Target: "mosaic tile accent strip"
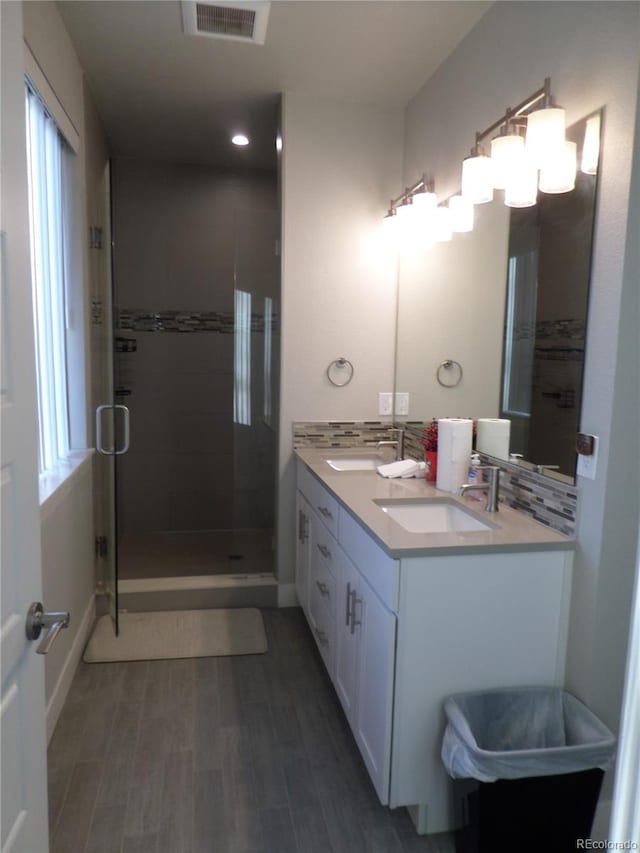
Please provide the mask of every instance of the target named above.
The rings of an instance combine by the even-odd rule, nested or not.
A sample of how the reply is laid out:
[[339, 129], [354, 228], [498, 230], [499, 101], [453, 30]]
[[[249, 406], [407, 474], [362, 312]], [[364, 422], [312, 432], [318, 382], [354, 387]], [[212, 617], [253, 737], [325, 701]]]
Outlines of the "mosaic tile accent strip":
[[388, 422], [374, 421], [332, 421], [328, 422], [293, 422], [293, 449], [333, 448], [338, 447], [350, 448], [361, 447], [369, 447], [379, 441], [394, 439], [393, 424]]
[[[500, 483], [500, 497], [507, 505], [527, 514], [537, 521], [568, 536], [575, 536], [577, 500], [577, 488], [573, 485], [525, 470], [521, 466], [500, 460], [498, 464], [501, 468]], [[496, 464], [496, 459], [489, 459], [482, 454], [480, 459]]]
[[[574, 536], [577, 500], [577, 490], [575, 486], [525, 470], [521, 467], [501, 460], [500, 495], [503, 502], [517, 510], [524, 512], [537, 521], [568, 536]], [[293, 449], [310, 448], [361, 448], [382, 440], [393, 440], [393, 424], [376, 421], [333, 421], [329, 422], [293, 422]], [[396, 424], [405, 429], [405, 456], [420, 460], [424, 459], [421, 441], [424, 422], [414, 421]], [[495, 463], [496, 459], [490, 459], [481, 455], [482, 461]]]
[[[224, 334], [234, 334], [234, 312], [193, 312], [176, 310], [160, 312], [150, 312], [123, 308], [116, 310], [116, 329], [123, 331], [150, 332], [178, 332], [182, 333], [199, 332], [214, 332]], [[251, 321], [251, 332], [264, 332], [264, 316], [260, 314], [252, 314]], [[272, 315], [272, 330], [278, 330], [278, 316]]]

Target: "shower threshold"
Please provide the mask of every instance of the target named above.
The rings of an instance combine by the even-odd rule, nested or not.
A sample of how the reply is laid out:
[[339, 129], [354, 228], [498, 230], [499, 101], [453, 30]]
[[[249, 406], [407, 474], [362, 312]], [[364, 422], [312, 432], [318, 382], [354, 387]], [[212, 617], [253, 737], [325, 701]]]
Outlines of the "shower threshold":
[[277, 607], [278, 593], [278, 583], [273, 573], [259, 573], [233, 573], [213, 575], [199, 575], [179, 577], [151, 577], [120, 580], [118, 584], [118, 604], [120, 610], [136, 612], [159, 610], [197, 609], [219, 607]]

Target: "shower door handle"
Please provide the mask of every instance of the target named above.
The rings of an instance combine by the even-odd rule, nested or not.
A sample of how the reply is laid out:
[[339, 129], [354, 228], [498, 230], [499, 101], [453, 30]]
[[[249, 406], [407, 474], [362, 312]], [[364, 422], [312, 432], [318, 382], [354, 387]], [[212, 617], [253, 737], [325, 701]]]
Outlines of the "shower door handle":
[[[96, 408], [96, 450], [103, 455], [123, 455], [128, 451], [130, 444], [130, 413], [128, 407], [121, 404], [103, 404]], [[121, 410], [123, 414], [123, 446], [118, 450], [115, 449], [115, 445], [109, 448], [103, 447], [102, 432], [102, 413], [106, 410]]]

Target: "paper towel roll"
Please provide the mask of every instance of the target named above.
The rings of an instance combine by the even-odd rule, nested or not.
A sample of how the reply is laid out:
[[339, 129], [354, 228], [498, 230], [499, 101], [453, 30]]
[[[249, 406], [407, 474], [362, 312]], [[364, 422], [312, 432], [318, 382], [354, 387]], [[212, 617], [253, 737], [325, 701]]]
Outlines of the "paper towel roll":
[[467, 482], [468, 472], [472, 447], [473, 421], [469, 419], [439, 419], [438, 424], [438, 463], [436, 487], [441, 490], [457, 493], [461, 485]]
[[477, 427], [476, 450], [498, 458], [508, 460], [509, 458], [510, 434], [510, 420], [506, 419], [494, 419], [485, 418], [478, 419]]

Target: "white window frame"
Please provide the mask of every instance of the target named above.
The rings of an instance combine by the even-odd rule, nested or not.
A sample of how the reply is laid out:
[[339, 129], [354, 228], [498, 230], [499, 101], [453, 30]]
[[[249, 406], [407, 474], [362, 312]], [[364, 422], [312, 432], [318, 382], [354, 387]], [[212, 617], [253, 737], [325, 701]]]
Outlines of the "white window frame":
[[68, 148], [63, 165], [64, 182], [68, 192], [64, 193], [65, 203], [63, 236], [65, 276], [65, 342], [66, 346], [64, 374], [66, 378], [68, 447], [66, 456], [58, 459], [57, 464], [40, 474], [40, 503], [42, 508], [54, 498], [65, 494], [75, 474], [94, 451], [89, 448], [88, 396], [89, 380], [88, 347], [89, 326], [87, 297], [84, 282], [84, 257], [82, 237], [85, 232], [83, 209], [83, 189], [80, 135], [52, 89], [29, 48], [25, 45], [25, 77], [27, 83], [37, 94], [55, 123]]

